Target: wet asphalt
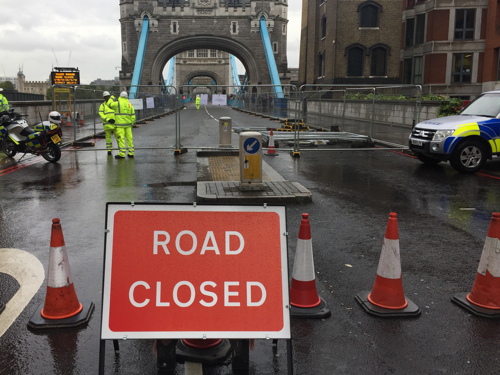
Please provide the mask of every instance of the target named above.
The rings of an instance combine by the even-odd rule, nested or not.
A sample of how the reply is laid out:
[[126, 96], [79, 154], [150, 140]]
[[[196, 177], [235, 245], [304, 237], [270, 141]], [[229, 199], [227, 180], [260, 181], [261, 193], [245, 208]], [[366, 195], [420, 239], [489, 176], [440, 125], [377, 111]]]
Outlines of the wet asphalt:
[[[323, 146], [302, 148], [300, 158], [291, 157], [288, 151], [278, 149], [280, 156], [264, 158], [266, 162], [287, 180], [298, 182], [312, 192], [312, 203], [286, 205], [290, 270], [293, 263], [301, 214], [310, 213], [317, 289], [331, 311], [331, 317], [324, 319], [291, 319], [293, 369], [287, 365], [287, 345], [282, 339], [275, 348], [270, 340], [257, 340], [251, 353], [248, 374], [344, 374], [494, 374], [499, 367], [498, 346], [500, 331], [498, 321], [474, 316], [452, 303], [451, 298], [457, 293], [471, 291], [492, 213], [500, 211], [500, 161], [492, 161], [479, 173], [468, 175], [458, 173], [445, 163], [430, 167], [398, 150], [350, 150], [343, 145], [336, 150]], [[208, 106], [206, 111], [189, 106], [180, 113], [181, 144], [188, 152], [175, 156], [172, 148], [175, 144], [175, 114], [155, 120], [133, 130], [137, 150], [135, 159], [116, 160], [104, 151], [104, 140], [96, 139], [94, 147], [65, 148], [60, 163], [51, 164], [39, 157], [27, 156], [18, 163], [0, 156], [2, 203], [0, 207], [0, 248], [22, 249], [37, 257], [47, 271], [52, 218], [60, 218], [77, 293], [81, 301], [94, 301], [96, 308], [87, 327], [36, 333], [27, 328], [27, 323], [45, 299], [46, 281], [0, 339], [0, 374], [96, 374], [98, 370], [106, 202], [192, 203], [196, 201], [197, 161], [196, 148], [218, 146], [218, 119], [226, 115], [232, 118], [233, 126], [276, 126], [275, 122], [222, 107]], [[421, 316], [414, 318], [380, 318], [367, 314], [354, 299], [357, 294], [371, 289], [375, 278], [389, 212], [396, 212], [398, 218], [402, 273], [405, 295], [421, 309]], [[106, 345], [105, 374], [156, 374], [156, 363], [151, 340], [120, 340], [120, 354], [116, 356], [109, 341]], [[0, 302], [7, 303], [20, 287], [15, 279], [0, 272]], [[204, 374], [232, 374], [231, 362], [216, 366], [205, 366]], [[177, 363], [176, 373], [184, 373], [185, 365]], [[232, 145], [237, 146], [238, 136], [234, 133]]]

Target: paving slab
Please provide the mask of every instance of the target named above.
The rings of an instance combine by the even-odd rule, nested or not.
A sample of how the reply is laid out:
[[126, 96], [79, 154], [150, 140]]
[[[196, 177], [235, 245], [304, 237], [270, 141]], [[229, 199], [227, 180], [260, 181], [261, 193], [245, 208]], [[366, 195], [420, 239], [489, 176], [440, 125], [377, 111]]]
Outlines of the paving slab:
[[262, 187], [258, 190], [240, 190], [240, 174], [239, 155], [237, 150], [233, 151], [228, 150], [218, 153], [217, 151], [207, 152], [198, 151], [197, 156], [198, 177], [197, 182], [197, 197], [199, 201], [205, 201], [225, 203], [253, 203], [257, 202], [268, 203], [303, 203], [312, 201], [312, 196], [311, 192], [299, 183], [286, 180], [262, 159]]

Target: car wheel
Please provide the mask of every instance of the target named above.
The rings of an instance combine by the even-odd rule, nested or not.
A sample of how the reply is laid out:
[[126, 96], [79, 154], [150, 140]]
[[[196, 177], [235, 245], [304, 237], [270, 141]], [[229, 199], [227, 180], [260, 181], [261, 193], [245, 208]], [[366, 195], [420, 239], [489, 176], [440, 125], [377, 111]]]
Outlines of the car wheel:
[[418, 160], [424, 163], [429, 164], [437, 164], [441, 162], [441, 160], [437, 158], [430, 157], [423, 154], [417, 153], [415, 153], [416, 156]]
[[451, 155], [450, 160], [449, 160], [452, 167], [456, 170], [463, 173], [473, 173], [481, 169], [486, 161], [486, 151], [484, 145], [477, 141], [466, 141], [461, 144], [457, 146]]

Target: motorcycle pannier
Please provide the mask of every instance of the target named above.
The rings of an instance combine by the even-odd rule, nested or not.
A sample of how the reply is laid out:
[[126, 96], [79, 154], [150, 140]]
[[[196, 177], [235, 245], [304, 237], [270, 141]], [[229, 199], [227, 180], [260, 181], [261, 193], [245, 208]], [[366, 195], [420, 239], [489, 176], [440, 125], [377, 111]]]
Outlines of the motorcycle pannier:
[[44, 147], [47, 143], [45, 134], [40, 132], [36, 132], [31, 134], [26, 138], [26, 145], [31, 148], [36, 149], [42, 147]]

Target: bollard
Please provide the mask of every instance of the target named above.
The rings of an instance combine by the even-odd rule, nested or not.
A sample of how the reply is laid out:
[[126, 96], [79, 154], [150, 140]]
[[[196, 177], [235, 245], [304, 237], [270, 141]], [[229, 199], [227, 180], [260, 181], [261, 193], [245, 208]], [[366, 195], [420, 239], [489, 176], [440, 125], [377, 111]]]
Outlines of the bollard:
[[232, 119], [229, 117], [221, 117], [219, 121], [219, 132], [220, 146], [218, 147], [231, 147], [231, 143], [232, 123]]
[[262, 177], [262, 133], [249, 131], [240, 133], [239, 147], [240, 161], [240, 181], [239, 190], [263, 190]]

